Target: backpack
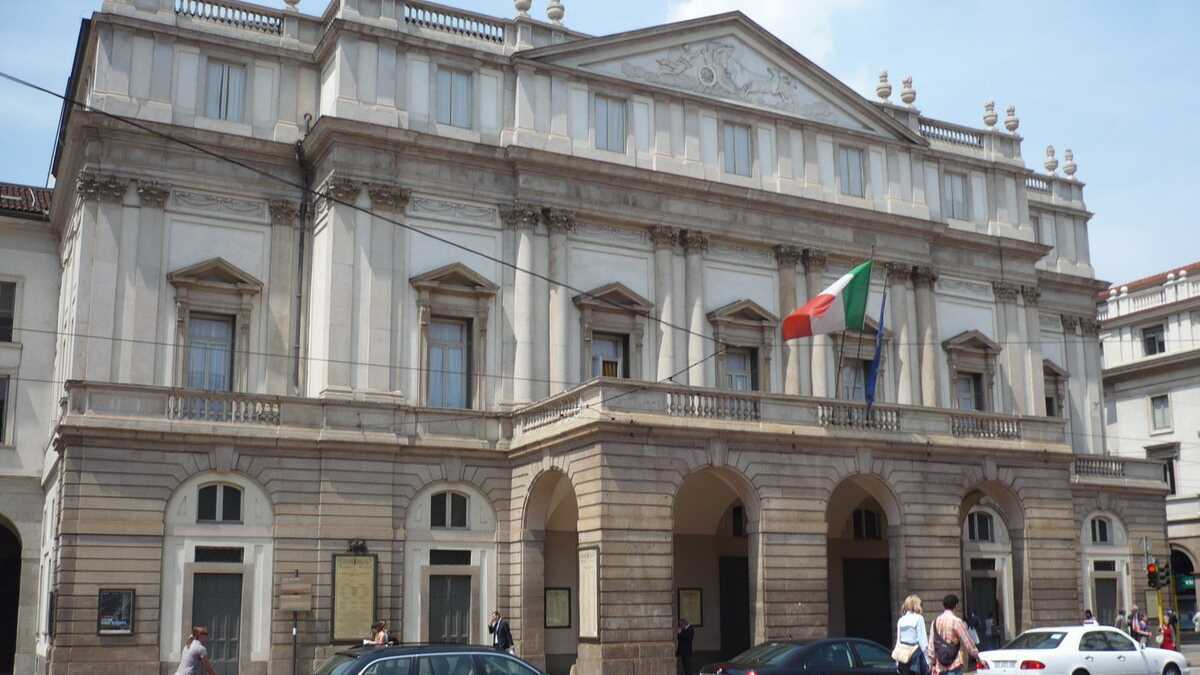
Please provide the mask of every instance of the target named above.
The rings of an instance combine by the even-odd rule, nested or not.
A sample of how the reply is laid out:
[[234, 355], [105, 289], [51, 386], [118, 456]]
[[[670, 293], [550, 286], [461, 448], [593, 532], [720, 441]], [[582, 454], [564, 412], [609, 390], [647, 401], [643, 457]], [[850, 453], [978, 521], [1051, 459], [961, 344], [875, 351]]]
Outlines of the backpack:
[[935, 620], [933, 625], [934, 653], [935, 658], [942, 667], [947, 668], [954, 663], [958, 657], [960, 646], [958, 643], [951, 644], [942, 637]]

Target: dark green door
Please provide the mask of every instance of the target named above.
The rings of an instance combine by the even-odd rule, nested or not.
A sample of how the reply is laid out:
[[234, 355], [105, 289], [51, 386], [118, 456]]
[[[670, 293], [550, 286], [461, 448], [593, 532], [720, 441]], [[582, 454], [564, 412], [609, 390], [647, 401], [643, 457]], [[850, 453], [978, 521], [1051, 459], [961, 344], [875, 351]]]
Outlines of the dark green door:
[[207, 647], [210, 660], [217, 675], [238, 675], [240, 649], [242, 574], [195, 574], [193, 585], [193, 603], [192, 624], [209, 628], [210, 637]]
[[429, 627], [429, 641], [435, 643], [445, 643], [468, 644], [470, 640], [471, 612], [470, 591], [471, 577], [459, 575], [430, 575]]
[[719, 583], [721, 631], [720, 638], [722, 660], [729, 659], [748, 649], [751, 645], [749, 581], [748, 557], [719, 557]]
[[843, 559], [843, 575], [845, 618], [845, 632], [847, 636], [872, 640], [881, 644], [888, 644], [894, 641], [894, 631], [891, 621], [891, 609], [889, 575], [889, 559]]

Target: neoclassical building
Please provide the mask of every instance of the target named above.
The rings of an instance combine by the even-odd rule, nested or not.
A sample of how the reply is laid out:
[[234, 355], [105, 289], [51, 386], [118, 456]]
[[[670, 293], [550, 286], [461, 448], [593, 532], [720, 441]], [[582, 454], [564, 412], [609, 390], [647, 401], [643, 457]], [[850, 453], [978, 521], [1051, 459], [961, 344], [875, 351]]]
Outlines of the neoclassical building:
[[[385, 619], [405, 641], [487, 641], [486, 618], [495, 607], [510, 617], [519, 653], [555, 673], [672, 673], [675, 618], [695, 623], [698, 661], [732, 654], [764, 638], [852, 634], [888, 641], [903, 596], [960, 593], [998, 641], [1023, 629], [1142, 602], [1143, 552], [1166, 550], [1162, 464], [1104, 454], [1099, 351], [1085, 202], [1073, 159], [1037, 174], [1023, 164], [1017, 112], [987, 104], [979, 127], [924, 117], [908, 78], [895, 99], [886, 74], [868, 101], [738, 12], [596, 38], [564, 27], [561, 2], [547, 8], [549, 19], [489, 17], [413, 0], [334, 0], [322, 17], [222, 0], [109, 0], [83, 25], [68, 94], [90, 106], [64, 115], [51, 213], [62, 274], [54, 368], [57, 406], [41, 478], [46, 500], [36, 660], [48, 672], [170, 673], [190, 624], [210, 625], [219, 673], [291, 673], [293, 620], [303, 669]], [[877, 263], [864, 331], [782, 342], [780, 317], [872, 254]], [[880, 401], [869, 413], [862, 401], [863, 367], [880, 332], [885, 346]]]

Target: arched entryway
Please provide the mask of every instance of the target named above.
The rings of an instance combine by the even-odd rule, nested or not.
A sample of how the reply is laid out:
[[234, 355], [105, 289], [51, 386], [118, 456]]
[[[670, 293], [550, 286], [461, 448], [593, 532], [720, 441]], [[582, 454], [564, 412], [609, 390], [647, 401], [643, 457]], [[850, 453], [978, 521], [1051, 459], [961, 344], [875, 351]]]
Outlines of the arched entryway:
[[21, 542], [15, 530], [0, 517], [0, 675], [14, 673], [17, 638], [17, 625], [19, 614], [21, 563]]
[[[1188, 631], [1195, 633], [1195, 629], [1192, 619], [1197, 610], [1197, 595], [1195, 587], [1195, 564], [1190, 554], [1179, 545], [1172, 545], [1170, 564], [1175, 585], [1176, 599], [1181, 621], [1185, 630], [1180, 632], [1180, 638], [1192, 637], [1187, 635]], [[1197, 642], [1194, 637], [1188, 642]]]
[[886, 483], [878, 476], [859, 474], [844, 479], [832, 492], [827, 509], [827, 522], [829, 634], [866, 638], [888, 645], [894, 635], [893, 617], [899, 605], [900, 571], [904, 569], [901, 518], [898, 502]]
[[[1097, 620], [1102, 624], [1110, 625], [1114, 623], [1117, 610], [1126, 609], [1137, 604], [1145, 578], [1141, 554], [1131, 544], [1124, 521], [1115, 513], [1107, 511], [1091, 512], [1084, 520], [1080, 531], [1082, 576], [1085, 581], [1084, 608], [1092, 610]], [[1130, 574], [1131, 568], [1143, 571], [1136, 580]]]
[[967, 492], [960, 506], [959, 521], [961, 530], [962, 572], [962, 614], [979, 633], [981, 641], [989, 648], [997, 648], [1011, 639], [1022, 629], [1022, 609], [1026, 606], [1024, 580], [1025, 559], [1024, 514], [1019, 498], [1009, 487], [997, 481], [986, 481]]
[[537, 477], [531, 487], [524, 512], [524, 534], [522, 548], [523, 587], [520, 644], [521, 655], [532, 662], [542, 665], [550, 675], [568, 675], [577, 658], [579, 634], [578, 533], [578, 505], [571, 480], [561, 471], [547, 471]]
[[758, 502], [753, 488], [743, 476], [730, 469], [710, 467], [690, 474], [677, 490], [674, 506], [674, 621], [685, 617], [695, 628], [693, 666], [731, 658], [754, 644], [760, 622], [756, 616], [756, 590], [758, 586]]

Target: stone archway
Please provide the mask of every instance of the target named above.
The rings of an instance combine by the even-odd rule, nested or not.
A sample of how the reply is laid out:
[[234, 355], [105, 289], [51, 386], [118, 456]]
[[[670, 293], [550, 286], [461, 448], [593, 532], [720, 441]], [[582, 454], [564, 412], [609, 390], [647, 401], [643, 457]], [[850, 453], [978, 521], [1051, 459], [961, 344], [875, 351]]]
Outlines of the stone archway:
[[21, 558], [22, 546], [20, 538], [15, 529], [4, 520], [0, 518], [0, 673], [14, 673], [18, 633], [22, 561]]
[[522, 604], [519, 649], [522, 657], [543, 668], [551, 675], [568, 675], [577, 660], [579, 635], [578, 530], [578, 504], [573, 486], [568, 476], [557, 469], [540, 473], [534, 480], [525, 503], [522, 526]]
[[1012, 540], [1013, 532], [999, 504], [978, 492], [968, 494], [961, 507], [960, 540], [962, 551], [962, 612], [968, 623], [974, 627], [980, 636], [980, 649], [995, 649], [1016, 635], [1016, 579]]
[[902, 516], [898, 500], [886, 482], [876, 474], [859, 474], [848, 476], [837, 485], [830, 495], [827, 508], [828, 608], [828, 634], [867, 638], [885, 644], [890, 643], [895, 617], [903, 592], [905, 566]]
[[745, 477], [731, 468], [710, 466], [691, 473], [683, 480], [676, 491], [673, 514], [673, 623], [685, 617], [695, 626], [693, 666], [728, 659], [763, 639], [764, 624], [759, 596], [761, 585], [759, 546], [759, 502], [756, 491]]
[[[1176, 585], [1176, 592], [1177, 606], [1182, 624], [1181, 628], [1192, 628], [1190, 636], [1188, 630], [1180, 630], [1178, 637], [1181, 641], [1190, 637], [1190, 643], [1196, 643], [1195, 633], [1192, 618], [1200, 607], [1197, 603], [1197, 594], [1195, 586], [1195, 577], [1197, 569], [1195, 559], [1187, 549], [1173, 542], [1170, 547], [1170, 563], [1173, 581]], [[1191, 582], [1187, 581], [1190, 576]]]

